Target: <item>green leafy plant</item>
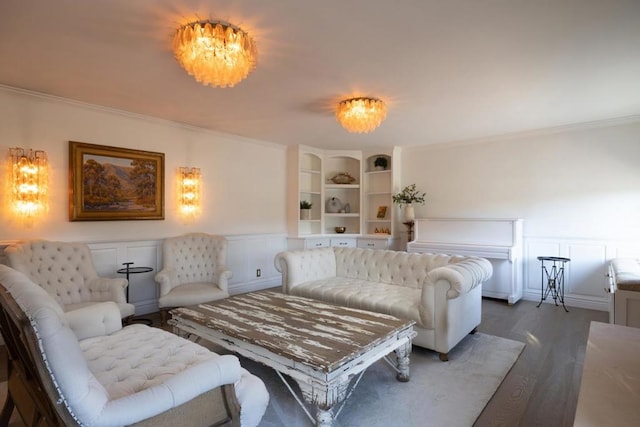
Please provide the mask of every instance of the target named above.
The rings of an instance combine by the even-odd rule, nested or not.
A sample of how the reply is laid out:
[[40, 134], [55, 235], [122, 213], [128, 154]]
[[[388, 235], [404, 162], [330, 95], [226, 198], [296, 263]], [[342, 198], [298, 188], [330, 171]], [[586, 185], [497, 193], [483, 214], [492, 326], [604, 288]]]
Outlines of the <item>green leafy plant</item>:
[[387, 168], [388, 162], [386, 158], [384, 157], [377, 157], [374, 162], [374, 166], [377, 167], [381, 167], [385, 169]]
[[311, 209], [312, 205], [312, 203], [308, 201], [304, 200], [300, 201], [300, 209]]
[[403, 189], [402, 191], [394, 195], [393, 196], [393, 202], [398, 205], [409, 204], [424, 204], [425, 202], [426, 193], [420, 193], [417, 189], [415, 184], [411, 184]]

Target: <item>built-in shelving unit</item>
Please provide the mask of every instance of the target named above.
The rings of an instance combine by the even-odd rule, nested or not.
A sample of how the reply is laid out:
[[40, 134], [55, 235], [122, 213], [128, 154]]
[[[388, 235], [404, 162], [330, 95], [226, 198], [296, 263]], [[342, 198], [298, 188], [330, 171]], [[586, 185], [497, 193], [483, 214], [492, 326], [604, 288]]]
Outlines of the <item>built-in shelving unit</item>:
[[[288, 223], [290, 248], [309, 248], [330, 246], [382, 248], [390, 248], [394, 238], [394, 210], [392, 202], [396, 170], [393, 162], [398, 162], [395, 148], [379, 150], [369, 152], [345, 150], [326, 151], [301, 145], [289, 148], [288, 159]], [[300, 219], [299, 203], [304, 200], [311, 202], [312, 206], [310, 219]], [[338, 175], [352, 178], [341, 182], [335, 180]], [[336, 233], [336, 227], [345, 227], [345, 233]]]

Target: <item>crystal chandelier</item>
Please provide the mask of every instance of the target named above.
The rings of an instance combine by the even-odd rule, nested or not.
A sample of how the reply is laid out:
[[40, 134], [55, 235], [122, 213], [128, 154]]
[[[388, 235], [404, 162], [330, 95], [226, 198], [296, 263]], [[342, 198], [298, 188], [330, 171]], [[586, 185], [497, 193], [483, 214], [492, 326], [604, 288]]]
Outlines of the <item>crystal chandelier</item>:
[[186, 217], [194, 217], [199, 213], [200, 209], [201, 179], [201, 173], [199, 168], [180, 167], [179, 170], [179, 184], [180, 188], [179, 195], [179, 203], [182, 214]]
[[367, 133], [372, 131], [378, 127], [386, 117], [386, 105], [382, 100], [374, 98], [360, 97], [343, 100], [337, 104], [336, 117], [339, 123], [348, 131], [352, 133]]
[[19, 216], [26, 220], [31, 220], [39, 214], [46, 211], [48, 207], [47, 193], [48, 187], [48, 165], [46, 153], [40, 150], [34, 151], [30, 149], [26, 151], [22, 148], [9, 148], [11, 174], [10, 183], [10, 191], [11, 205], [14, 212]]
[[245, 32], [239, 28], [230, 24], [207, 20], [189, 23], [179, 28], [174, 36], [173, 45], [174, 56], [183, 68], [200, 83], [217, 87], [232, 87], [247, 77], [249, 73], [255, 69], [257, 58], [257, 50], [253, 39]]

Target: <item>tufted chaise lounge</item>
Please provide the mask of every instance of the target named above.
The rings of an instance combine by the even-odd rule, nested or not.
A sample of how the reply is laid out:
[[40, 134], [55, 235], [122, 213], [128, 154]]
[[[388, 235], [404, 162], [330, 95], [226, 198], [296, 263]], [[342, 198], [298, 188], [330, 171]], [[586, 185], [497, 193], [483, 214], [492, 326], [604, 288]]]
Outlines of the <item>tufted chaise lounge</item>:
[[225, 267], [226, 260], [227, 242], [224, 237], [202, 233], [192, 233], [184, 235], [165, 239], [163, 243], [163, 269], [155, 275], [155, 279], [160, 285], [160, 294], [158, 303], [163, 324], [166, 322], [167, 314], [170, 308], [192, 305], [220, 299], [228, 297], [228, 281], [232, 276], [232, 272]]
[[411, 253], [393, 251], [336, 247], [284, 252], [276, 255], [276, 268], [282, 273], [283, 293], [313, 298], [348, 307], [378, 312], [416, 321], [416, 335], [413, 344], [439, 352], [441, 360], [447, 360], [449, 351], [467, 334], [474, 331], [481, 321], [481, 284], [492, 276], [492, 267], [490, 262], [483, 258]]
[[240, 367], [238, 359], [231, 355], [220, 356], [199, 345], [163, 330], [139, 324], [122, 327], [115, 303], [107, 302], [65, 313], [51, 296], [21, 273], [0, 264], [0, 297], [1, 309], [0, 324], [10, 353], [8, 397], [0, 417], [0, 424], [5, 426], [15, 405], [27, 425], [142, 426], [202, 426], [228, 422], [233, 425], [256, 426], [264, 414], [269, 397], [263, 382]]
[[135, 306], [127, 302], [125, 291], [128, 284], [125, 278], [109, 278], [99, 277], [94, 266], [91, 252], [86, 244], [40, 240], [35, 240], [9, 246], [5, 250], [9, 266], [23, 273], [50, 294], [60, 304], [64, 311], [70, 311], [111, 300], [118, 305], [123, 320], [135, 314]]

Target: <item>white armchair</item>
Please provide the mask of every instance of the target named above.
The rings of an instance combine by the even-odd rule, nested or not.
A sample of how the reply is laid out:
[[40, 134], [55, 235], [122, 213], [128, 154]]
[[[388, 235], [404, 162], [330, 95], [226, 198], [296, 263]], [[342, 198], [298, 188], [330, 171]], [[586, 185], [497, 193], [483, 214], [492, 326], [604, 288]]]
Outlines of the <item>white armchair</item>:
[[122, 320], [135, 315], [135, 306], [127, 302], [125, 292], [128, 285], [127, 280], [123, 278], [109, 278], [99, 277], [95, 269], [91, 253], [86, 244], [39, 240], [35, 240], [9, 246], [5, 250], [9, 266], [23, 273], [51, 295], [66, 312], [101, 303], [111, 301], [116, 303], [120, 311]]
[[168, 310], [172, 308], [198, 304], [228, 297], [228, 281], [232, 276], [232, 272], [225, 267], [226, 260], [227, 242], [224, 237], [201, 233], [191, 233], [186, 235], [165, 239], [163, 246], [163, 269], [155, 275], [155, 279], [160, 288], [159, 305], [162, 324], [166, 322]]

